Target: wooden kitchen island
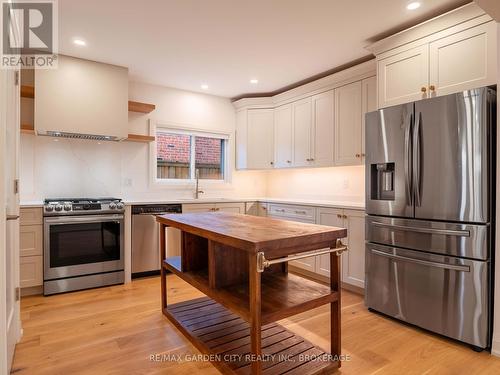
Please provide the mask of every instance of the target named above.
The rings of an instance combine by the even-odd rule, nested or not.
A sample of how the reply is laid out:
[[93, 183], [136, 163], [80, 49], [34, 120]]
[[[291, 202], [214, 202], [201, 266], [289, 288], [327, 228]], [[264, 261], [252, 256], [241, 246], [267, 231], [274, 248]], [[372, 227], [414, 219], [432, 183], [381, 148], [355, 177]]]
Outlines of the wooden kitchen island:
[[[347, 236], [347, 229], [293, 222], [231, 213], [216, 212], [212, 213], [172, 214], [157, 217], [160, 227], [160, 247], [162, 263], [161, 278], [162, 312], [224, 374], [324, 374], [331, 373], [340, 366], [341, 333], [340, 326], [340, 253], [345, 250], [339, 239]], [[279, 320], [329, 303], [331, 307], [331, 354], [326, 352], [274, 322]], [[287, 272], [287, 262], [312, 251], [316, 254], [330, 253], [331, 281], [329, 287]], [[167, 269], [203, 293], [205, 297], [174, 304], [167, 304]], [[182, 230], [181, 256], [166, 258], [165, 229], [167, 225]]]

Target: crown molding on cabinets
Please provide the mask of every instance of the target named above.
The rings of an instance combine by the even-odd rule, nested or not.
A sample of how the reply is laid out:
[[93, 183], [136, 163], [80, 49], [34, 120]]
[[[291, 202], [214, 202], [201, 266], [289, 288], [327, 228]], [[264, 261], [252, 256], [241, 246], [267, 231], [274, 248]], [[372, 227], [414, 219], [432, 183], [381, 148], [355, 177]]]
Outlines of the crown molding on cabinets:
[[[449, 29], [455, 27], [462, 29], [469, 27], [473, 27], [492, 20], [490, 16], [485, 13], [483, 9], [471, 2], [458, 8], [433, 18], [403, 31], [397, 33], [374, 43], [364, 48], [377, 56], [396, 47], [405, 45], [408, 49], [428, 42], [427, 38], [435, 39], [437, 34], [441, 32], [449, 33]], [[467, 25], [462, 24], [467, 23]]]
[[375, 75], [376, 69], [375, 58], [363, 63], [303, 85], [289, 90], [271, 97], [260, 97], [242, 98], [232, 103], [237, 111], [243, 109], [253, 109], [274, 108], [283, 105], [325, 92], [344, 85], [370, 77]]

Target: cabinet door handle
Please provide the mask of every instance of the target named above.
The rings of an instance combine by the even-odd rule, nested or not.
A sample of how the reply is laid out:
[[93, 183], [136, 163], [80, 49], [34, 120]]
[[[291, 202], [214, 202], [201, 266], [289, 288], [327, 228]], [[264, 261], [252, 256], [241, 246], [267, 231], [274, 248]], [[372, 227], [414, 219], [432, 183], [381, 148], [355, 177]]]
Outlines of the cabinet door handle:
[[361, 156], [361, 154], [355, 154], [356, 159], [357, 158], [360, 158]]
[[426, 93], [427, 92], [427, 88], [426, 87], [422, 87], [421, 90], [422, 93]]
[[274, 165], [274, 162], [272, 161], [271, 160], [270, 165]]
[[290, 164], [292, 162], [289, 160], [285, 161]]
[[430, 91], [434, 92], [435, 90], [435, 86], [434, 85], [430, 85], [429, 88]]
[[367, 154], [363, 153], [362, 152], [361, 157], [365, 157], [366, 155]]
[[342, 217], [342, 215], [341, 214], [337, 214], [337, 216], [340, 220]]
[[301, 214], [305, 215], [306, 213], [306, 211], [302, 210], [295, 210], [296, 215], [297, 214]]
[[314, 158], [311, 158], [310, 161], [314, 161]]
[[349, 217], [346, 215], [341, 216], [345, 219], [347, 219]]

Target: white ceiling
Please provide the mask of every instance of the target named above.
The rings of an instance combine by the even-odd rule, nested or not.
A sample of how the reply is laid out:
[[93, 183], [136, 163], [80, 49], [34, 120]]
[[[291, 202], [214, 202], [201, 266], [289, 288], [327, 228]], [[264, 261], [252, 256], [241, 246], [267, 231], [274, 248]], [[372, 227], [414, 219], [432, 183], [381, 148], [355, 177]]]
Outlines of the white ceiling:
[[[407, 11], [405, 0], [164, 0], [59, 0], [59, 49], [60, 53], [129, 67], [130, 76], [132, 80], [229, 97], [251, 92], [270, 92], [368, 55], [364, 48], [373, 37], [415, 22], [462, 4], [464, 0], [422, 0], [422, 5], [417, 11]], [[75, 46], [71, 41], [76, 37], [83, 38], [88, 44], [84, 47]], [[249, 83], [250, 78], [257, 78], [259, 82], [256, 86]], [[209, 89], [204, 91], [199, 87], [203, 83], [209, 84]]]

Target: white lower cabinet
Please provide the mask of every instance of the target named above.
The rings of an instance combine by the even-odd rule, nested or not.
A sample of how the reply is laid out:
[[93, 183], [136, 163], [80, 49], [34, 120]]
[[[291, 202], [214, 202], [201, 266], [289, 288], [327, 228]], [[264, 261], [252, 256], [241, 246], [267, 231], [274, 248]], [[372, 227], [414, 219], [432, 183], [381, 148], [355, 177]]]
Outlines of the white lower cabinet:
[[20, 231], [19, 235], [20, 259], [20, 288], [37, 287], [43, 285], [43, 217], [41, 208], [21, 208], [20, 213]]
[[[364, 288], [365, 241], [365, 211], [340, 209], [318, 208], [317, 223], [323, 225], [342, 227], [346, 228], [349, 236], [341, 241], [348, 246], [349, 251], [342, 254], [342, 264], [341, 268], [342, 272], [341, 278], [343, 283], [349, 284], [360, 288]], [[322, 255], [317, 258], [316, 272], [324, 276], [330, 277], [330, 268], [329, 255]]]
[[[267, 206], [267, 217], [285, 220], [307, 223], [314, 224], [315, 222], [315, 208], [313, 207], [289, 205], [269, 203]], [[289, 262], [290, 265], [311, 272], [316, 272], [316, 258], [315, 256]]]

